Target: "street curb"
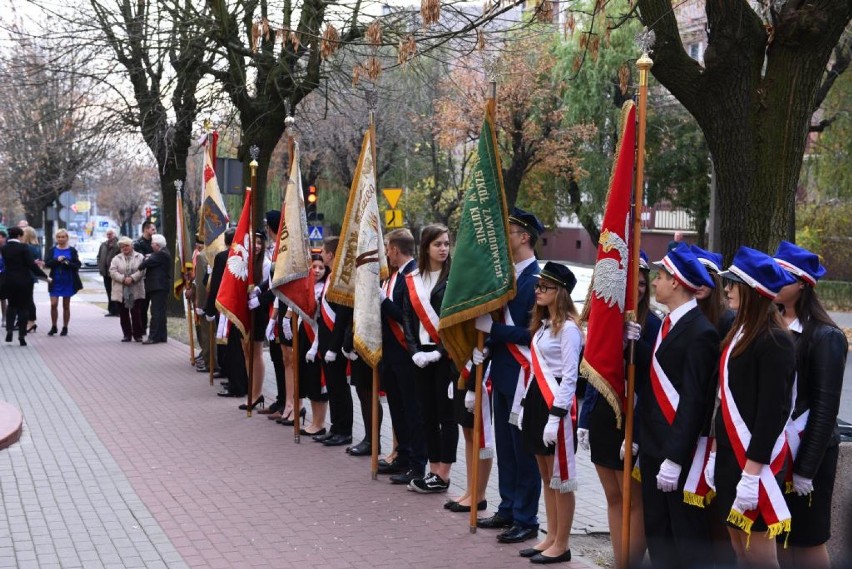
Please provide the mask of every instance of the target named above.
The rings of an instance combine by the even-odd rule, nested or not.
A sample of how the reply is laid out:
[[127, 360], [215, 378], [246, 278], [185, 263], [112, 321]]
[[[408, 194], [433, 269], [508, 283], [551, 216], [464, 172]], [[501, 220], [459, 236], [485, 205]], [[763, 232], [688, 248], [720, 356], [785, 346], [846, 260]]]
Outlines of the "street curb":
[[21, 413], [17, 408], [6, 402], [0, 401], [0, 450], [4, 449], [19, 441], [21, 435], [23, 418]]

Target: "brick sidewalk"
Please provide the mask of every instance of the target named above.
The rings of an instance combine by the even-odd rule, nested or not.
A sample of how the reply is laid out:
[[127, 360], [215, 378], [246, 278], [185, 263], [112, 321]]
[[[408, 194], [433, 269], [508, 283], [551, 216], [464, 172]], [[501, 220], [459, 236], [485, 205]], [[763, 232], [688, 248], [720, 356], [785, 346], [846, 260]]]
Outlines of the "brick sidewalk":
[[[63, 542], [62, 566], [74, 566], [69, 544], [79, 552], [83, 529], [117, 551], [118, 558], [103, 553], [100, 563], [130, 567], [125, 558], [139, 560], [138, 566], [199, 567], [259, 567], [299, 561], [322, 567], [527, 567], [516, 552], [524, 546], [500, 546], [487, 529], [469, 535], [465, 515], [451, 515], [442, 509], [446, 496], [423, 496], [370, 478], [368, 460], [351, 458], [338, 449], [327, 449], [304, 438], [301, 446], [293, 443], [292, 432], [256, 415], [250, 419], [235, 408], [240, 400], [216, 398], [205, 374], [198, 374], [187, 363], [187, 347], [177, 343], [149, 346], [121, 343], [117, 319], [104, 319], [102, 310], [84, 302], [74, 302], [69, 336], [48, 338], [41, 329], [29, 338], [31, 347], [3, 346], [0, 396], [23, 409], [26, 433], [15, 447], [0, 454], [0, 472], [6, 516], [12, 538], [6, 541], [0, 524], [0, 559], [29, 559], [22, 544], [48, 541], [33, 530], [39, 504], [44, 518], [51, 515]], [[605, 524], [604, 502], [593, 468], [582, 464], [575, 530], [585, 531]], [[82, 518], [77, 492], [114, 514], [99, 514], [104, 530], [93, 529], [94, 519]], [[55, 506], [44, 505], [46, 487], [54, 497], [63, 488], [72, 496]], [[453, 485], [463, 486], [464, 464], [454, 466]], [[496, 472], [492, 474], [489, 503], [496, 505]], [[265, 391], [275, 391], [269, 366]], [[386, 423], [383, 438], [389, 448], [390, 432]], [[133, 541], [136, 534], [147, 536], [147, 543]], [[45, 304], [38, 303], [44, 324]], [[39, 566], [51, 566], [52, 557]]]

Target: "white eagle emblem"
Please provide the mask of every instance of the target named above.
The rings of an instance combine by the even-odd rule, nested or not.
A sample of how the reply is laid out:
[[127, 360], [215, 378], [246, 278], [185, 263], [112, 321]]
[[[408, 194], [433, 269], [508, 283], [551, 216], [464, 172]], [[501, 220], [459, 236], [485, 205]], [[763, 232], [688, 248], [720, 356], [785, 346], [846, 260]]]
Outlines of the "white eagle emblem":
[[227, 267], [231, 274], [236, 278], [243, 281], [248, 281], [249, 241], [250, 235], [247, 233], [244, 238], [244, 242], [242, 245], [234, 241], [231, 250], [237, 254], [230, 254], [227, 261]]
[[629, 254], [626, 242], [617, 234], [606, 229], [600, 236], [599, 243], [602, 247], [604, 252], [608, 252], [615, 248], [619, 254], [618, 262], [613, 258], [605, 258], [598, 261], [595, 266], [593, 277], [593, 289], [595, 296], [604, 301], [610, 307], [617, 303], [620, 311], [624, 311], [627, 275], [626, 260]]

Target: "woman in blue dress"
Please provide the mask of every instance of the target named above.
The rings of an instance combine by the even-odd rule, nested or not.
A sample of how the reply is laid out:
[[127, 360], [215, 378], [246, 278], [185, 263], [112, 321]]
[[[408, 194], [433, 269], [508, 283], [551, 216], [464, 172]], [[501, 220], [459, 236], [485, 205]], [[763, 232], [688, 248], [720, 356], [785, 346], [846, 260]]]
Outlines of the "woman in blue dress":
[[61, 297], [63, 306], [63, 326], [59, 335], [64, 336], [68, 335], [68, 324], [70, 320], [70, 298], [83, 287], [79, 274], [81, 263], [76, 249], [68, 245], [69, 235], [65, 229], [60, 229], [55, 235], [55, 244], [49, 252], [45, 261], [45, 266], [51, 269], [51, 276], [52, 282], [48, 287], [51, 305], [51, 319], [52, 325], [48, 335], [52, 336], [57, 333], [58, 303]]

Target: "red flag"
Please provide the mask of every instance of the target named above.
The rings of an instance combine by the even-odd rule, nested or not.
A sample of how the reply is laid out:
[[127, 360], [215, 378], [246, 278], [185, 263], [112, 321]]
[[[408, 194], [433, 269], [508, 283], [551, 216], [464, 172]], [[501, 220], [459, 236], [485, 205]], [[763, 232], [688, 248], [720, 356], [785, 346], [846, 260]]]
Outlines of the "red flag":
[[627, 303], [628, 278], [631, 258], [628, 242], [635, 155], [635, 105], [629, 100], [622, 108], [620, 140], [614, 162], [599, 243], [598, 251], [589, 299], [590, 305], [587, 329], [587, 337], [581, 371], [614, 409], [617, 423], [620, 428], [625, 395], [625, 368], [623, 354], [622, 334], [625, 312], [629, 307]]
[[250, 325], [250, 312], [248, 306], [248, 288], [253, 285], [253, 260], [250, 255], [253, 232], [250, 225], [251, 211], [251, 189], [246, 187], [246, 195], [243, 208], [228, 256], [225, 270], [216, 300], [216, 306], [244, 336], [247, 336]]

